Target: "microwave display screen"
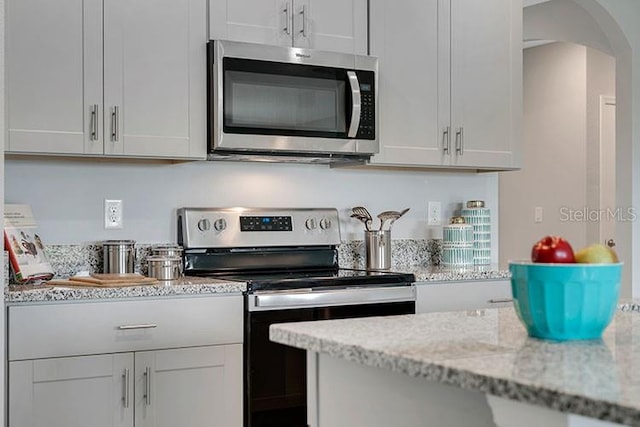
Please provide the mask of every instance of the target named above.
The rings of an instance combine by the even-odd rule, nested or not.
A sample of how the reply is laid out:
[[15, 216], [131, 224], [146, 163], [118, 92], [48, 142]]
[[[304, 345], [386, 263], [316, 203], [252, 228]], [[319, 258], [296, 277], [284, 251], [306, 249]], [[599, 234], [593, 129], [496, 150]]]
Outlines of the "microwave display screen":
[[365, 83], [360, 83], [360, 90], [364, 92], [370, 92], [371, 90], [371, 84]]

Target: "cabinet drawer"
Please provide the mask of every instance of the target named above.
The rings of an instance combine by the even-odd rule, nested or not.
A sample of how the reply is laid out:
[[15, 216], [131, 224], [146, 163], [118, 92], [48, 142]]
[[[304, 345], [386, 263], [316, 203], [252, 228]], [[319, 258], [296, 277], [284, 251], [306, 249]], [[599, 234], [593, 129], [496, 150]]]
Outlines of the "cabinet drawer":
[[8, 308], [8, 338], [9, 360], [20, 360], [75, 355], [94, 354], [221, 344], [241, 343], [243, 334], [243, 303], [241, 295], [228, 296], [202, 297], [167, 299], [61, 303], [23, 306], [12, 306]]
[[499, 308], [512, 306], [510, 280], [489, 280], [485, 281], [471, 281], [428, 284], [417, 284], [417, 298], [416, 309], [417, 313], [481, 309], [486, 308]]

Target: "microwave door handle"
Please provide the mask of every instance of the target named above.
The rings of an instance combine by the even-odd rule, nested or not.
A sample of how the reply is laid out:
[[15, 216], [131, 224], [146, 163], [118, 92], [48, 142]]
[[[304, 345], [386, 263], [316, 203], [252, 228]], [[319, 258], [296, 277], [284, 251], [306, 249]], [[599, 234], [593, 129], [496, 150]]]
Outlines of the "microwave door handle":
[[355, 138], [357, 134], [359, 128], [361, 116], [361, 98], [360, 87], [357, 75], [354, 71], [348, 71], [347, 74], [351, 90], [352, 102], [352, 110], [351, 121], [348, 132], [347, 137], [350, 138]]

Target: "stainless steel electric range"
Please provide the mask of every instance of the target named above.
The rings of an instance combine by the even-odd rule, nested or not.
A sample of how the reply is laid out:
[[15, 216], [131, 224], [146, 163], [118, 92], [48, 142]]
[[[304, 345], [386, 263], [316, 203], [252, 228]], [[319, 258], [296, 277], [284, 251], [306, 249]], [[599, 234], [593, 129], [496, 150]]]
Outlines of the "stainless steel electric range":
[[338, 246], [340, 242], [339, 217], [336, 209], [234, 208], [180, 208], [178, 212], [178, 243], [184, 247], [184, 266], [186, 275], [209, 276], [246, 282], [244, 325], [244, 425], [248, 427], [307, 427], [306, 400], [306, 355], [304, 351], [269, 342], [269, 325], [277, 323], [415, 313], [415, 278], [410, 274], [340, 268], [338, 264]]

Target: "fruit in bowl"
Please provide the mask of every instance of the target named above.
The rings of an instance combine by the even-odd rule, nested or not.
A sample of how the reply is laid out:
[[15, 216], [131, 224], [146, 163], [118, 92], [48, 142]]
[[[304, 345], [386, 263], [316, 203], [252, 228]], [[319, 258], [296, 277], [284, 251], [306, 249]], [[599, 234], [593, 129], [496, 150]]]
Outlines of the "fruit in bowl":
[[[511, 285], [515, 308], [518, 316], [532, 337], [555, 340], [583, 340], [599, 338], [612, 319], [616, 309], [618, 300], [622, 268], [622, 263], [617, 262], [616, 252], [604, 247], [588, 247], [576, 253], [573, 262], [510, 262], [509, 267], [511, 274]], [[605, 257], [603, 248], [611, 251]], [[585, 250], [586, 256], [580, 253]]]

